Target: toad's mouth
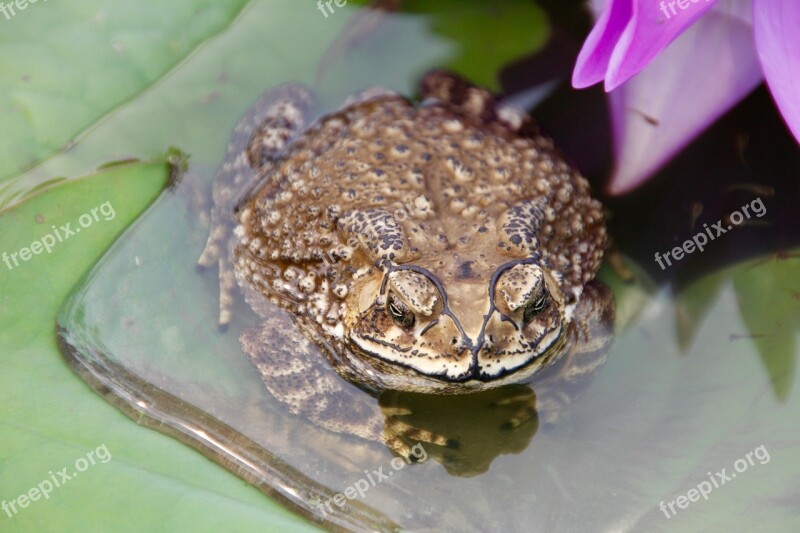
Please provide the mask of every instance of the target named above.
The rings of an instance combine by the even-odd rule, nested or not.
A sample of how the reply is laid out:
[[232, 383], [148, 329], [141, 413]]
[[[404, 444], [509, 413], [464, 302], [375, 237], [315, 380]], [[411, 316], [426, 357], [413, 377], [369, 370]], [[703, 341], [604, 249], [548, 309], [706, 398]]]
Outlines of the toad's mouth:
[[[457, 383], [467, 385], [466, 389], [476, 388], [481, 390], [502, 385], [511, 381], [517, 382], [531, 375], [562, 351], [565, 341], [565, 328], [559, 323], [543, 333], [537, 339], [502, 350], [495, 350], [489, 337], [476, 342], [466, 338], [458, 351], [447, 354], [410, 347], [404, 347], [372, 335], [352, 336], [348, 342], [354, 354], [380, 374], [395, 374], [410, 378], [419, 378], [448, 384]], [[419, 390], [412, 380], [410, 389]], [[401, 390], [406, 387], [393, 387]]]

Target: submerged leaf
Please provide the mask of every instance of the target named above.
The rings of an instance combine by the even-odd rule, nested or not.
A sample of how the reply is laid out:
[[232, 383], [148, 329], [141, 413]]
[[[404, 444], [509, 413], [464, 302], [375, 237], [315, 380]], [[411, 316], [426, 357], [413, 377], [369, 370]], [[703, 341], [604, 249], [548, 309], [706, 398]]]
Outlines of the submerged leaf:
[[709, 311], [719, 305], [719, 299], [729, 286], [733, 287], [737, 297], [736, 301], [744, 329], [730, 329], [719, 342], [734, 343], [750, 343], [759, 355], [768, 375], [776, 398], [786, 402], [796, 378], [797, 339], [800, 334], [800, 255], [781, 253], [765, 259], [742, 263], [706, 277], [694, 283], [676, 295], [675, 300], [677, 339], [682, 352], [687, 353], [692, 350], [694, 338], [701, 329]]
[[702, 325], [707, 314], [714, 306], [722, 290], [725, 280], [717, 276], [705, 280], [701, 283], [692, 286], [691, 290], [684, 290], [675, 295], [676, 333], [679, 347], [683, 353], [688, 352], [692, 345], [693, 339]]
[[750, 340], [755, 346], [770, 377], [776, 397], [783, 401], [787, 400], [795, 380], [796, 362], [800, 332], [800, 259], [797, 255], [787, 256], [781, 254], [750, 268], [743, 268], [736, 271], [732, 277], [738, 297], [738, 304], [744, 322], [748, 328], [748, 332], [731, 332], [731, 338], [738, 340], [745, 338]]

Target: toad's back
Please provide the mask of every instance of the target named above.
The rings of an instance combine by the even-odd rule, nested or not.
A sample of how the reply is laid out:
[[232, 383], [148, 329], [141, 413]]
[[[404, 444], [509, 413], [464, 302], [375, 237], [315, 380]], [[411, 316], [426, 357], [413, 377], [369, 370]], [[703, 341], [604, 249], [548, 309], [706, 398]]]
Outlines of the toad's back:
[[[402, 262], [449, 253], [465, 253], [493, 265], [540, 250], [545, 261], [562, 274], [566, 289], [581, 286], [592, 278], [601, 261], [605, 232], [599, 203], [590, 197], [588, 183], [557, 156], [550, 140], [540, 136], [521, 136], [499, 120], [485, 122], [444, 103], [415, 107], [399, 96], [386, 96], [352, 105], [323, 119], [299, 137], [277, 161], [266, 163], [263, 185], [244, 200], [239, 218], [252, 251], [281, 271], [294, 266], [303, 270], [324, 264], [328, 278], [337, 270], [367, 267], [376, 254], [355, 253], [337, 226], [350, 224], [352, 231], [375, 231], [390, 260]], [[526, 230], [529, 224], [517, 224], [517, 220], [539, 219], [535, 236]], [[402, 225], [402, 239], [393, 241], [391, 224]], [[250, 146], [250, 157], [258, 159], [258, 142]], [[347, 219], [348, 212], [358, 211], [358, 218]]]

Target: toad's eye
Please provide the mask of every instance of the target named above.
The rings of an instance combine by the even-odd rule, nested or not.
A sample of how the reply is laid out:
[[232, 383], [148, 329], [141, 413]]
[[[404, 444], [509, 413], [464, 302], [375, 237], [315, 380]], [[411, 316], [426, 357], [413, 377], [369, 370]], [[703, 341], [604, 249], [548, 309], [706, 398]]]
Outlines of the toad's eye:
[[390, 294], [387, 301], [387, 305], [388, 313], [397, 324], [402, 327], [407, 329], [413, 327], [415, 324], [415, 315], [404, 303]]
[[524, 324], [527, 324], [538, 314], [547, 307], [548, 301], [548, 292], [543, 291], [538, 297], [527, 304], [524, 310], [523, 317]]

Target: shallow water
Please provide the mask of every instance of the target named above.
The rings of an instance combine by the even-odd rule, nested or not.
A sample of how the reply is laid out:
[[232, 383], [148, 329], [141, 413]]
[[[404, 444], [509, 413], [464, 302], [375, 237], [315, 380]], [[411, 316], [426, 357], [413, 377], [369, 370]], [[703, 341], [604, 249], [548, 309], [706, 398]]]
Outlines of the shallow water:
[[[639, 280], [625, 284], [608, 270], [603, 277], [615, 290], [618, 316], [616, 341], [607, 361], [581, 396], [553, 425], [529, 420], [512, 432], [497, 431], [504, 414], [482, 412], [467, 399], [443, 400], [440, 407], [412, 397], [383, 396], [385, 406], [412, 403], [431, 418], [448, 412], [447, 423], [467, 443], [456, 452], [426, 444], [427, 461], [393, 468], [393, 455], [383, 446], [324, 431], [288, 414], [268, 393], [238, 345], [238, 334], [256, 319], [241, 301], [227, 332], [216, 329], [217, 295], [216, 271], [198, 272], [195, 267], [208, 230], [195, 202], [223, 154], [228, 133], [238, 116], [263, 89], [295, 79], [315, 85], [324, 109], [334, 109], [345, 95], [367, 84], [381, 84], [409, 94], [423, 71], [457, 57], [461, 43], [432, 30], [431, 18], [402, 15], [386, 20], [377, 39], [333, 58], [323, 52], [343, 26], [283, 2], [258, 3], [225, 34], [201, 50], [148, 95], [113, 114], [54, 166], [79, 172], [106, 160], [133, 154], [146, 159], [173, 144], [190, 155], [189, 173], [117, 242], [66, 304], [58, 318], [65, 355], [80, 375], [136, 421], [169, 432], [309, 517], [350, 529], [523, 530], [663, 530], [676, 523], [690, 529], [799, 524], [796, 512], [800, 497], [793, 482], [800, 472], [800, 451], [796, 421], [800, 409], [795, 368], [799, 322], [800, 260], [792, 255], [770, 258], [707, 277], [701, 275], [733, 260], [796, 242], [786, 210], [796, 186], [779, 187], [787, 177], [778, 172], [763, 178], [781, 193], [767, 203], [770, 229], [744, 228], [684, 268], [660, 272], [651, 258], [689, 224], [675, 190], [696, 201], [713, 196], [706, 185], [692, 185], [683, 169], [733, 157], [715, 128], [695, 145], [659, 178], [632, 198], [609, 201], [612, 231], [624, 253], [638, 260], [663, 283], [674, 278], [687, 288], [676, 296], [665, 284], [657, 287], [632, 263]], [[603, 176], [604, 149], [583, 149], [567, 131], [604, 132], [603, 121], [584, 122], [587, 116], [603, 116], [603, 105], [590, 93], [569, 103], [560, 90], [540, 110], [546, 127], [591, 177]], [[738, 476], [669, 518], [660, 509], [725, 467], [730, 475], [737, 461], [762, 446], [764, 450]], [[280, 8], [290, 22], [320, 29], [301, 45], [286, 47], [282, 39], [261, 36], [259, 22]], [[343, 510], [323, 503], [367, 478], [371, 486]], [[224, 64], [228, 82], [193, 92], [193, 84]], [[784, 143], [772, 116], [752, 145]], [[754, 181], [761, 180], [769, 152], [749, 153], [748, 169]], [[757, 96], [726, 125], [731, 129], [764, 104]], [[715, 202], [706, 201], [708, 220], [739, 196], [719, 195]], [[525, 86], [525, 78], [511, 67], [502, 73], [505, 87]], [[393, 475], [373, 485], [370, 473], [382, 468]], [[331, 61], [324, 81], [314, 83], [321, 61]], [[658, 229], [655, 215], [679, 211]], [[274, 58], [269, 68], [258, 69], [257, 57]], [[576, 100], [581, 106], [582, 119], [573, 118]], [[781, 167], [788, 175], [796, 161]]]
[[[643, 301], [644, 293], [622, 287], [617, 293], [622, 305], [644, 306], [619, 335], [606, 365], [585, 392], [552, 427], [538, 428], [534, 419], [514, 432], [473, 438], [461, 453], [468, 468], [449, 473], [433, 456], [449, 451], [426, 444], [427, 462], [405, 466], [387, 481], [370, 488], [361, 502], [370, 509], [331, 519], [350, 527], [388, 527], [392, 522], [408, 529], [484, 530], [489, 527], [596, 529], [661, 528], [667, 524], [657, 505], [705, 479], [707, 471], [716, 471], [763, 444], [776, 462], [747, 470], [747, 481], [703, 504], [702, 514], [729, 513], [742, 504], [754, 509], [781, 496], [790, 487], [775, 477], [776, 468], [792, 470], [797, 460], [793, 426], [798, 406], [794, 375], [786, 398], [777, 398], [739, 313], [733, 285], [725, 282], [688, 351], [682, 351], [676, 339], [676, 304], [664, 290]], [[393, 456], [385, 447], [322, 431], [288, 414], [267, 392], [237, 344], [238, 334], [253, 318], [242, 303], [236, 311], [237, 320], [225, 333], [215, 329], [215, 272], [197, 274], [193, 265], [206, 237], [202, 227], [193, 224], [179, 191], [164, 196], [102, 261], [65, 308], [60, 319], [73, 366], [138, 421], [152, 419], [212, 457], [266, 490], [275, 490], [300, 509], [320, 515], [317, 505], [381, 467], [389, 471]], [[475, 408], [451, 412], [451, 426], [465, 435], [474, 427]], [[163, 239], [167, 226], [173, 239]], [[728, 338], [739, 332], [744, 338]]]

